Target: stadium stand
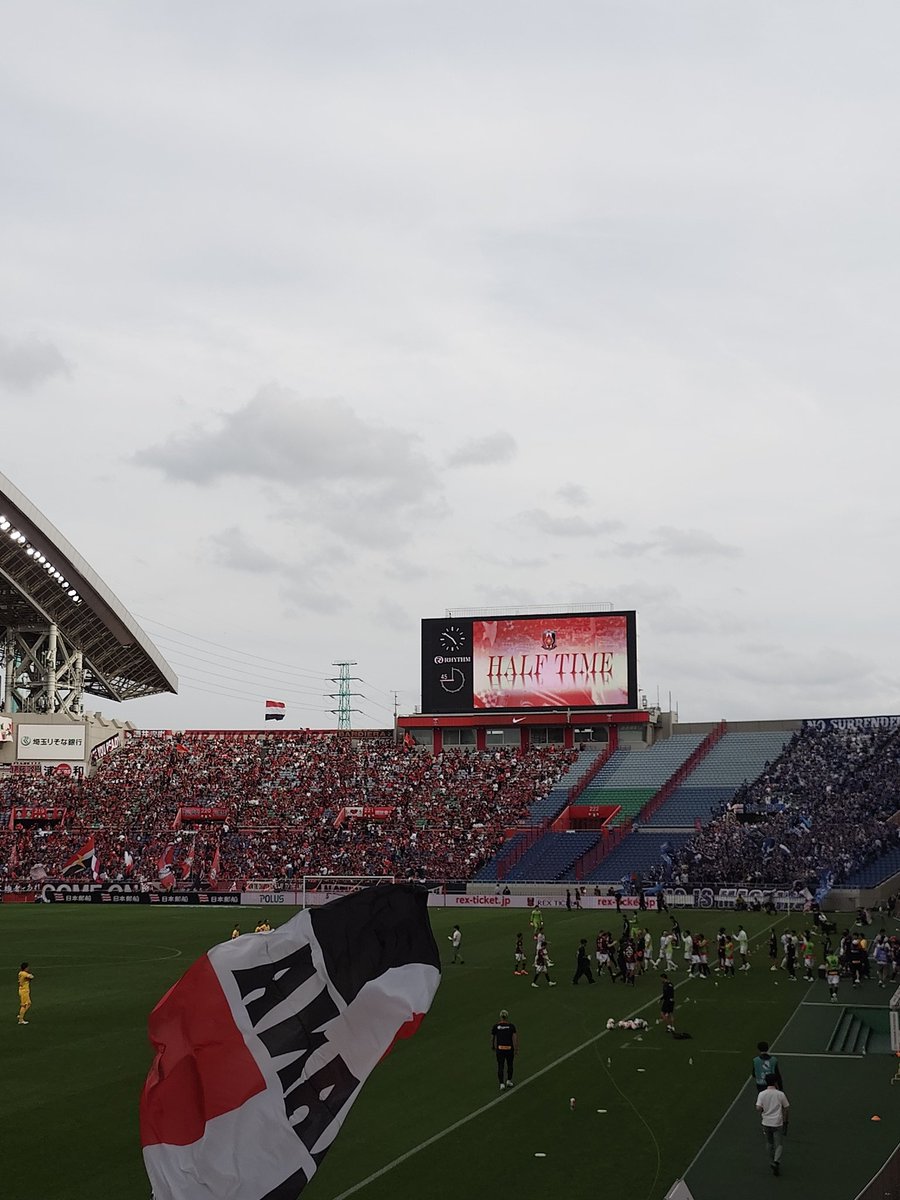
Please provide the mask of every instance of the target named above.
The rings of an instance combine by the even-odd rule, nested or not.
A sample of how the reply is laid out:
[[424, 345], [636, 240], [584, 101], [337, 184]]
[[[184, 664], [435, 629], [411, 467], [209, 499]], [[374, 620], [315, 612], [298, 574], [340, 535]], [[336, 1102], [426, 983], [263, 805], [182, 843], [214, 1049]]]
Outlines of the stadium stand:
[[597, 831], [573, 831], [562, 833], [550, 832], [524, 854], [504, 878], [507, 882], [524, 881], [552, 881], [569, 878], [572, 864], [598, 842], [600, 836]]
[[[782, 884], [873, 886], [900, 870], [900, 736], [895, 731], [803, 730], [777, 753], [787, 734], [726, 733], [649, 821], [617, 840], [595, 828], [547, 829], [598, 761], [596, 748], [577, 752], [549, 746], [532, 750], [447, 751], [439, 756], [382, 742], [353, 742], [339, 734], [146, 735], [129, 737], [122, 748], [104, 758], [91, 778], [11, 771], [0, 776], [0, 885], [23, 887], [41, 877], [58, 877], [77, 850], [92, 837], [100, 877], [112, 880], [126, 876], [125, 850], [133, 857], [133, 878], [155, 885], [166, 859], [184, 886], [208, 881], [216, 858], [219, 881], [252, 877], [291, 880], [303, 874], [393, 875], [484, 881], [503, 881], [618, 882], [638, 874], [644, 882]], [[613, 755], [569, 810], [599, 798], [635, 801], [697, 751], [697, 737], [684, 735], [646, 751], [623, 751]], [[65, 811], [65, 820], [12, 820], [13, 811], [31, 806]], [[685, 825], [695, 820], [699, 803], [726, 808], [697, 834]]]
[[578, 799], [578, 805], [618, 805], [622, 808], [614, 823], [620, 824], [637, 815], [645, 804], [703, 742], [704, 734], [685, 734], [658, 742], [647, 750], [635, 751], [624, 749], [617, 750]]
[[871, 863], [873, 870], [866, 876], [874, 883], [887, 878], [896, 869], [894, 853], [900, 846], [900, 832], [893, 820], [900, 809], [900, 739], [896, 730], [806, 729], [793, 737], [781, 756], [760, 774], [759, 778], [737, 791], [725, 814], [708, 825], [678, 852], [674, 874], [679, 881], [690, 882], [714, 879], [723, 882], [774, 885], [801, 882], [813, 888], [849, 881]]
[[[177, 879], [208, 879], [215, 851], [219, 850], [219, 878], [271, 877], [289, 879], [305, 873], [425, 875], [429, 878], [469, 878], [502, 842], [510, 825], [523, 821], [537, 797], [546, 795], [577, 756], [554, 746], [523, 754], [505, 748], [481, 752], [448, 752], [437, 758], [385, 743], [352, 743], [346, 736], [330, 735], [288, 739], [264, 734], [226, 738], [188, 735], [132, 737], [124, 748], [104, 759], [91, 780], [13, 774], [0, 781], [0, 809], [9, 823], [10, 809], [31, 803], [67, 809], [63, 827], [23, 826], [4, 833], [3, 882], [28, 879], [34, 871], [57, 877], [84, 839], [93, 834], [100, 867], [111, 879], [124, 873], [124, 850], [134, 857], [134, 878], [155, 882], [159, 863], [169, 854]], [[179, 811], [189, 807], [218, 811], [216, 821], [178, 827]], [[366, 808], [366, 816], [341, 816], [347, 807]]]
[[673, 853], [689, 840], [690, 835], [685, 833], [651, 833], [635, 832], [625, 839], [616, 847], [596, 866], [586, 874], [580, 882], [587, 883], [605, 882], [612, 884], [636, 875], [640, 878], [651, 879], [660, 866], [662, 849], [668, 845]]
[[721, 813], [740, 787], [756, 779], [767, 766], [781, 755], [790, 734], [782, 730], [753, 732], [727, 732], [700, 762], [684, 782], [648, 820], [648, 824], [657, 827], [675, 828], [680, 827], [693, 828], [697, 819], [704, 823], [717, 813]]

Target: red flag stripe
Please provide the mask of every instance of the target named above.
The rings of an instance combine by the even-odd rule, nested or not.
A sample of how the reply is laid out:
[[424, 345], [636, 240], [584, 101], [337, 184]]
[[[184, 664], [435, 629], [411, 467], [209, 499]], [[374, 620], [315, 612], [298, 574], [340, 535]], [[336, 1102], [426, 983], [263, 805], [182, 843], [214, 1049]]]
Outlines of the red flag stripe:
[[202, 1139], [207, 1121], [243, 1105], [251, 1097], [265, 1090], [265, 1080], [233, 1019], [231, 1010], [209, 958], [204, 954], [156, 1006], [149, 1019], [148, 1031], [157, 1053], [143, 1090], [140, 1105], [141, 1141], [146, 1146], [158, 1144], [188, 1145]]

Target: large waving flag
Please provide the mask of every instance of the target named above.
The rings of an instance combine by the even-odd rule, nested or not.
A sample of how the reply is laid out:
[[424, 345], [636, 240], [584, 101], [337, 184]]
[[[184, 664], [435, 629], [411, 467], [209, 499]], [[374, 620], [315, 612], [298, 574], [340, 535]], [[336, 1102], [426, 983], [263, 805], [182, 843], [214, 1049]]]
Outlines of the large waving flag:
[[65, 864], [62, 869], [62, 874], [65, 875], [74, 872], [88, 869], [91, 865], [95, 852], [95, 841], [93, 833], [82, 847]]
[[155, 1200], [296, 1200], [330, 1147], [367, 1076], [398, 1038], [413, 1034], [429, 1008], [440, 981], [439, 957], [428, 919], [426, 891], [411, 885], [384, 885], [365, 889], [299, 915], [277, 930], [264, 935], [248, 934], [213, 948], [187, 971], [150, 1014], [149, 1035], [158, 1052], [141, 1096], [140, 1119], [144, 1158]]
[[277, 700], [266, 700], [265, 705], [265, 720], [283, 720], [285, 716], [285, 703]]

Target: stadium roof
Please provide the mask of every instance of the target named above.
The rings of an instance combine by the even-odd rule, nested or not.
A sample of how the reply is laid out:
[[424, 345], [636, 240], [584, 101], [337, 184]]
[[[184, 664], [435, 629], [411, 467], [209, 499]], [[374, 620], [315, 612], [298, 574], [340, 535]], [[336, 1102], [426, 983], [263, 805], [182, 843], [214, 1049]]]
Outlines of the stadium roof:
[[178, 691], [177, 676], [130, 613], [58, 530], [7, 478], [0, 473], [0, 633], [5, 638], [7, 629], [36, 629], [55, 624], [64, 637], [83, 653], [84, 691], [115, 701]]

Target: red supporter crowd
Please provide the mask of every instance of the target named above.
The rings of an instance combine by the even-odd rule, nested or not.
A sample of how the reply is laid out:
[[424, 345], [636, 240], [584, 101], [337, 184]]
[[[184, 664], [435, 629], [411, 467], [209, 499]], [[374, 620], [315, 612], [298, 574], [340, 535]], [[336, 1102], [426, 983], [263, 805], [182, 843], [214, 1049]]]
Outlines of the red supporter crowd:
[[[469, 879], [503, 842], [506, 830], [523, 820], [533, 802], [546, 794], [573, 761], [576, 753], [558, 748], [445, 752], [439, 756], [384, 741], [356, 743], [343, 734], [288, 737], [264, 734], [227, 738], [202, 734], [132, 736], [121, 749], [103, 759], [90, 779], [11, 774], [0, 779], [0, 887], [21, 887], [45, 878], [60, 878], [68, 862], [93, 836], [98, 877], [155, 885], [167, 860], [179, 885], [196, 886], [248, 878], [299, 882], [303, 875], [387, 875], [441, 879]], [[11, 810], [31, 806], [65, 808], [65, 822], [18, 821], [9, 829]], [[184, 817], [184, 808], [220, 810], [220, 819], [212, 821]], [[339, 814], [347, 808], [381, 809], [380, 819]], [[78, 876], [90, 877], [90, 864]]]

